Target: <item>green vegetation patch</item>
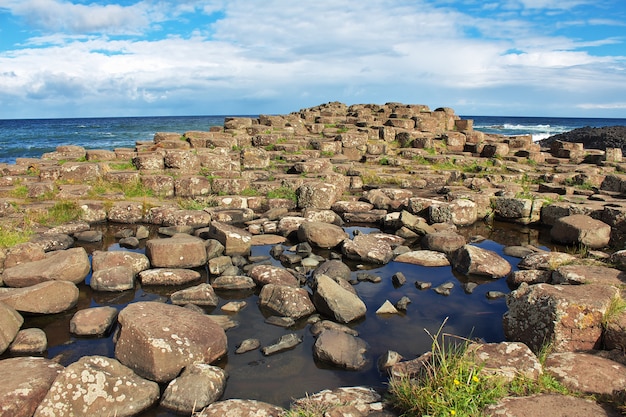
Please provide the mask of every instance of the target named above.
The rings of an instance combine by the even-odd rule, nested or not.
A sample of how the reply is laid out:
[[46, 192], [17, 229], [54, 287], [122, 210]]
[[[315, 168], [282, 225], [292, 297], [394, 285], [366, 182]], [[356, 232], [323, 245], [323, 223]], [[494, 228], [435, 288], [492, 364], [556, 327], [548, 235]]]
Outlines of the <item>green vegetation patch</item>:
[[274, 198], [287, 199], [297, 201], [296, 191], [290, 187], [282, 186], [267, 192], [267, 198], [274, 199]]

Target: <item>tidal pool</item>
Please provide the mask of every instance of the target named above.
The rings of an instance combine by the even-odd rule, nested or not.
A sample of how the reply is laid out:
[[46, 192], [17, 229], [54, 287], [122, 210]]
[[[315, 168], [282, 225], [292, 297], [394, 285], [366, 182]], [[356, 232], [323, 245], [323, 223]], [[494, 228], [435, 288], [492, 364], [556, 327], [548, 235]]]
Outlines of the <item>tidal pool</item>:
[[[481, 339], [487, 342], [503, 342], [502, 316], [506, 309], [505, 298], [490, 300], [485, 296], [488, 291], [510, 292], [504, 278], [496, 280], [467, 277], [457, 274], [449, 267], [422, 267], [393, 261], [384, 266], [363, 265], [343, 259], [351, 267], [353, 278], [363, 271], [383, 278], [379, 283], [364, 281], [355, 285], [356, 290], [367, 306], [366, 317], [350, 325], [369, 346], [367, 354], [369, 365], [361, 371], [345, 371], [318, 362], [313, 358], [312, 349], [315, 340], [305, 318], [288, 330], [265, 323], [266, 315], [258, 307], [258, 291], [232, 292], [216, 291], [221, 301], [216, 308], [206, 311], [210, 314], [227, 314], [239, 324], [226, 332], [228, 339], [228, 355], [215, 364], [227, 370], [229, 377], [222, 399], [237, 398], [255, 399], [287, 407], [292, 400], [324, 389], [345, 386], [364, 385], [384, 389], [387, 378], [376, 369], [376, 359], [388, 350], [395, 350], [407, 359], [412, 359], [429, 350], [432, 342], [426, 330], [434, 334], [446, 319], [445, 332], [461, 336]], [[77, 310], [99, 306], [112, 306], [120, 310], [131, 302], [155, 300], [167, 302], [169, 295], [184, 287], [141, 287], [138, 283], [135, 290], [118, 293], [93, 292], [89, 286], [90, 275], [80, 287], [80, 300], [73, 310], [52, 316], [26, 317], [23, 328], [36, 327], [43, 329], [47, 335], [49, 347], [45, 355], [50, 358], [58, 358], [63, 365], [67, 365], [86, 355], [99, 355], [114, 357], [114, 330], [105, 338], [80, 338], [69, 333], [69, 321]], [[515, 270], [519, 259], [503, 255], [503, 246], [531, 244], [538, 247], [551, 248], [546, 230], [501, 223], [489, 225], [480, 224], [458, 230], [467, 238], [478, 235], [486, 238], [474, 244], [497, 252], [510, 262]], [[304, 341], [292, 350], [266, 357], [258, 349], [240, 355], [233, 352], [244, 339], [258, 338], [265, 347], [287, 333], [297, 333]], [[106, 233], [102, 243], [83, 245], [90, 254], [95, 250], [122, 250], [112, 237], [115, 231], [128, 226], [116, 225], [100, 225]], [[376, 311], [387, 299], [394, 304], [404, 295], [412, 300], [406, 311], [396, 315], [377, 316]], [[438, 295], [432, 289], [420, 290], [414, 285], [417, 280], [431, 282], [433, 288], [448, 281], [455, 284], [449, 296]], [[245, 300], [248, 306], [236, 314], [224, 313], [219, 307], [233, 300]], [[143, 412], [142, 417], [163, 417], [177, 415], [159, 407]], [[391, 277], [397, 272], [403, 272], [408, 282], [400, 287], [394, 287]], [[253, 247], [252, 256], [268, 256], [271, 246]], [[357, 230], [363, 233], [379, 230], [366, 226], [353, 226], [345, 228], [350, 235]], [[469, 280], [478, 284], [471, 294], [465, 292], [463, 286]], [[206, 270], [201, 270], [203, 280], [211, 279]], [[157, 237], [157, 228], [152, 228], [151, 238]], [[318, 251], [321, 256], [328, 257], [330, 251]], [[273, 264], [280, 265], [279, 261], [269, 257]]]

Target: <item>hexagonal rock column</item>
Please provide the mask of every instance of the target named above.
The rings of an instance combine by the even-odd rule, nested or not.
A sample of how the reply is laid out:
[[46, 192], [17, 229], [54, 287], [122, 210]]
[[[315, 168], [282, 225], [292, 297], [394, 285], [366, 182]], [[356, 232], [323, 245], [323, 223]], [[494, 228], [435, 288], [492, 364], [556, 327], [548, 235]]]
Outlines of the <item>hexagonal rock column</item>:
[[219, 222], [213, 221], [208, 232], [208, 237], [219, 241], [225, 248], [225, 255], [231, 256], [234, 255], [249, 255], [251, 248], [252, 235], [247, 231], [234, 226]]
[[118, 360], [142, 376], [158, 382], [166, 382], [175, 378], [183, 368], [195, 362], [210, 363], [227, 353], [227, 340], [224, 330], [206, 315], [181, 307], [155, 302], [140, 302], [131, 304], [119, 313], [118, 319], [121, 329], [115, 349], [115, 355]]
[[603, 316], [618, 291], [615, 287], [594, 284], [582, 285], [560, 285], [538, 284], [529, 286], [524, 282], [518, 289], [507, 295], [508, 312], [503, 315], [503, 326], [507, 340], [524, 342], [535, 353], [539, 352], [544, 344], [550, 344], [555, 352], [587, 350], [599, 348], [601, 343]]
[[507, 275], [511, 270], [511, 265], [506, 260], [496, 253], [492, 251], [468, 244], [456, 250], [450, 257], [450, 261], [454, 269], [459, 272], [466, 275], [476, 275], [487, 276], [493, 278], [499, 278]]
[[607, 246], [610, 240], [611, 228], [609, 225], [599, 220], [594, 219], [586, 215], [579, 214], [567, 216], [556, 220], [550, 232], [551, 238], [558, 242], [566, 244], [581, 244], [591, 248], [601, 248]]

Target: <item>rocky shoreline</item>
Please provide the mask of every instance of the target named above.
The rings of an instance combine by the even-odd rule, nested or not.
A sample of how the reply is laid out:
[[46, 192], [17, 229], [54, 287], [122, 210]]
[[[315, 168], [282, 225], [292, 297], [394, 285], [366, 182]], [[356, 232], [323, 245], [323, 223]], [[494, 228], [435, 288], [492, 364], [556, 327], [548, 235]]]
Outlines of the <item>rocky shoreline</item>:
[[[529, 136], [505, 137], [474, 131], [471, 120], [460, 119], [452, 109], [395, 103], [349, 106], [334, 102], [286, 115], [226, 119], [224, 125], [206, 132], [156, 133], [153, 141], [114, 151], [87, 150], [69, 144], [41, 157], [0, 165], [0, 224], [3, 232], [33, 232], [28, 241], [0, 250], [0, 350], [13, 356], [0, 362], [0, 416], [136, 415], [155, 404], [187, 415], [281, 415], [283, 408], [251, 400], [219, 400], [228, 381], [223, 369], [210, 365], [227, 353], [229, 322], [222, 315], [206, 314], [199, 306], [217, 306], [216, 290], [260, 290], [259, 305], [271, 313], [273, 324], [289, 328], [296, 320], [307, 320], [317, 334], [313, 354], [316, 360], [341, 369], [360, 369], [367, 358], [364, 342], [345, 325], [363, 317], [367, 308], [353, 287], [346, 261], [382, 265], [392, 261], [427, 266], [448, 265], [462, 275], [498, 279], [506, 276], [511, 288], [503, 321], [507, 342], [475, 346], [488, 371], [502, 376], [518, 372], [535, 379], [542, 372], [550, 373], [571, 389], [604, 398], [600, 405], [569, 396], [546, 395], [504, 400], [486, 414], [531, 415], [540, 403], [544, 414], [551, 408], [595, 415], [615, 415], [615, 409], [607, 411], [606, 399], [618, 403], [626, 386], [624, 356], [626, 317], [623, 307], [626, 229], [626, 169], [620, 148], [585, 149], [582, 144], [556, 141], [544, 149]], [[70, 324], [74, 335], [102, 335], [118, 324], [114, 358], [87, 356], [66, 367], [47, 359], [24, 356], [45, 351], [47, 342], [40, 329], [21, 329], [25, 314], [56, 314], [74, 308], [79, 296], [77, 286], [91, 273], [89, 284], [94, 291], [114, 292], [132, 288], [137, 284], [190, 286], [171, 295], [169, 303], [136, 302], [120, 311], [106, 306], [78, 311]], [[470, 244], [457, 229], [493, 219], [519, 224], [549, 226], [552, 240], [575, 249], [572, 253], [548, 252], [529, 246], [508, 248], [520, 261], [517, 271], [500, 255]], [[379, 394], [369, 388], [355, 387], [323, 392], [308, 398], [335, 405], [332, 415], [394, 416]], [[145, 238], [146, 255], [130, 252], [88, 252], [74, 244], [103, 238], [92, 226], [105, 222], [128, 226], [118, 237], [121, 247], [134, 248]], [[416, 375], [425, 358], [402, 360], [391, 353], [382, 367], [391, 375]], [[251, 256], [252, 246], [276, 245], [272, 255], [287, 267], [270, 266]], [[272, 355], [299, 344], [298, 336], [290, 332], [262, 353]], [[348, 236], [341, 226], [348, 224], [375, 224], [385, 232]], [[208, 268], [211, 282], [198, 283], [197, 268]], [[384, 303], [380, 314], [391, 314], [403, 306]], [[72, 212], [71, 221], [54, 222], [51, 215]], [[547, 344], [552, 350], [543, 364], [536, 357]], [[158, 238], [149, 237], [145, 225], [160, 226]], [[259, 349], [258, 341], [246, 340], [238, 349]], [[314, 254], [312, 248], [330, 249], [327, 259]], [[281, 243], [298, 242], [286, 252]], [[401, 286], [403, 276], [392, 277]]]

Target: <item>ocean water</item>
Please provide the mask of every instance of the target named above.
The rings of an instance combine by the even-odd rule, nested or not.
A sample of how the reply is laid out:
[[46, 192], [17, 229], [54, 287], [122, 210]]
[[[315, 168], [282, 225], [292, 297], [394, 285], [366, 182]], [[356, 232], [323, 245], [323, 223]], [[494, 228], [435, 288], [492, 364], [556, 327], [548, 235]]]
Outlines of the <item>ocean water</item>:
[[[103, 118], [34, 119], [0, 120], [0, 162], [13, 163], [17, 157], [39, 157], [44, 153], [54, 151], [58, 145], [78, 145], [90, 149], [105, 149], [112, 150], [116, 148], [133, 147], [137, 141], [151, 141], [156, 131], [185, 133], [194, 130], [206, 131], [212, 126], [223, 126], [225, 116], [177, 116], [175, 117], [127, 117]], [[475, 129], [483, 132], [506, 135], [515, 135], [532, 134], [534, 141], [585, 126], [598, 127], [617, 125], [626, 125], [626, 119], [514, 117], [472, 116], [460, 116], [465, 119], [473, 119]]]

